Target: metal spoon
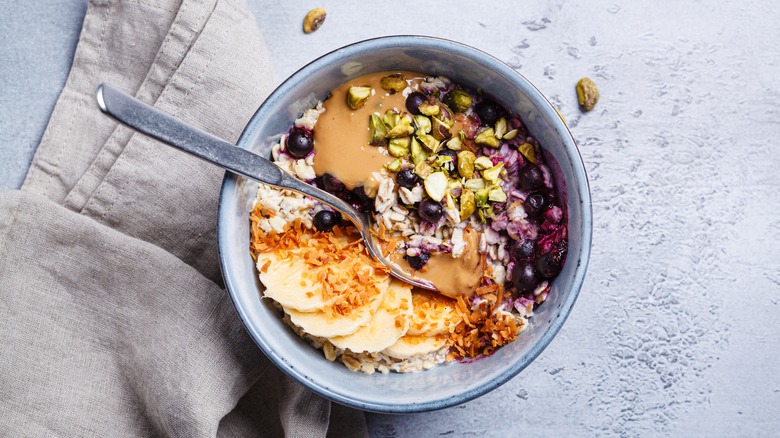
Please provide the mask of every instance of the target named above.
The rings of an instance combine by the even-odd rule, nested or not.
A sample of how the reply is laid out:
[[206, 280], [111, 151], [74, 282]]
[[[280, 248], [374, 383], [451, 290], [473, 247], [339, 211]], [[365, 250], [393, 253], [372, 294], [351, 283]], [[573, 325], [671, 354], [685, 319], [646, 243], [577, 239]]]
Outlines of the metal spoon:
[[392, 275], [404, 281], [425, 289], [436, 290], [433, 284], [427, 280], [411, 277], [384, 256], [370, 231], [371, 226], [367, 216], [359, 212], [346, 202], [329, 193], [296, 179], [265, 158], [243, 149], [188, 124], [147, 104], [104, 82], [97, 89], [96, 95], [98, 104], [102, 112], [131, 128], [157, 140], [242, 176], [273, 186], [292, 190], [327, 204], [340, 212], [354, 224], [360, 233], [371, 256], [389, 268]]

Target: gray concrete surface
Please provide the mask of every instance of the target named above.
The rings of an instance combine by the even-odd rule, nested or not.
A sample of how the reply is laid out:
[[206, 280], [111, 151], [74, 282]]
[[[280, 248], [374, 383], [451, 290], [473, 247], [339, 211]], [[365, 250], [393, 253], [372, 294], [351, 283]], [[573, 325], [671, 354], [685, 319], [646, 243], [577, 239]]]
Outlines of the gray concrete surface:
[[[475, 401], [443, 411], [414, 415], [368, 415], [374, 437], [465, 436], [779, 436], [780, 428], [780, 247], [779, 109], [780, 9], [772, 0], [733, 2], [660, 0], [652, 3], [615, 0], [520, 2], [394, 2], [387, 8], [365, 1], [276, 2], [249, 0], [273, 57], [278, 82], [315, 57], [350, 42], [380, 35], [414, 33], [445, 37], [473, 45], [503, 59], [536, 84], [563, 111], [577, 139], [590, 176], [595, 224], [593, 254], [587, 280], [569, 321], [548, 349], [524, 372], [499, 389]], [[0, 187], [19, 185], [67, 73], [85, 4], [81, 1], [1, 2], [0, 78], [4, 87], [0, 97]], [[595, 111], [583, 115], [577, 108], [574, 84], [582, 76], [590, 76], [600, 87], [602, 98]], [[303, 15], [317, 5], [330, 12], [322, 29], [308, 36], [299, 31]]]

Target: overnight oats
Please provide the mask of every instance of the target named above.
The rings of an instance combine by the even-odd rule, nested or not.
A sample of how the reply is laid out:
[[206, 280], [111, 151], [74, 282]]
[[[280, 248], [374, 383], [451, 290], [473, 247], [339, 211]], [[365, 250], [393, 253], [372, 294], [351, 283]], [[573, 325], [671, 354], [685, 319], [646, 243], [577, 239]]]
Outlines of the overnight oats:
[[273, 147], [273, 162], [293, 176], [338, 196], [372, 217], [373, 234], [380, 242], [385, 255], [412, 276], [432, 283], [437, 291], [422, 290], [389, 276], [387, 268], [371, 258], [354, 227], [330, 207], [291, 191], [260, 185], [251, 216], [251, 249], [266, 296], [278, 306], [286, 323], [332, 361], [339, 360], [351, 370], [366, 372], [414, 372], [442, 363], [487, 355], [519, 337], [535, 310], [550, 294], [550, 283], [562, 269], [567, 249], [566, 207], [536, 139], [530, 135], [519, 116], [506, 110], [480, 91], [454, 83], [445, 77], [432, 77], [408, 71], [377, 73], [353, 79], [334, 90], [326, 100], [307, 110]]

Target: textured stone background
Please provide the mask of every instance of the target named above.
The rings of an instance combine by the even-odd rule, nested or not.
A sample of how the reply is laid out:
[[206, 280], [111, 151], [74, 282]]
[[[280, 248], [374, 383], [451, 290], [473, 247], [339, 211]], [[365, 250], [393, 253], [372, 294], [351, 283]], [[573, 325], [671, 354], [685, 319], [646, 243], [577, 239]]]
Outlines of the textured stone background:
[[[580, 146], [590, 178], [595, 224], [592, 258], [586, 282], [569, 321], [548, 349], [524, 372], [494, 392], [468, 404], [437, 412], [407, 416], [369, 415], [371, 431], [375, 437], [438, 436], [566, 436], [570, 435], [673, 436], [767, 436], [780, 434], [780, 284], [780, 143], [780, 66], [780, 7], [772, 0], [734, 2], [661, 0], [647, 3], [623, 0], [458, 2], [440, 1], [379, 3], [353, 0], [278, 2], [249, 0], [273, 57], [278, 82], [312, 59], [350, 42], [381, 35], [412, 33], [445, 37], [476, 46], [506, 61], [538, 86], [564, 113]], [[67, 73], [85, 8], [83, 0], [21, 2], [0, 0], [0, 84], [0, 187], [17, 187], [22, 179]], [[582, 76], [590, 76], [600, 87], [602, 97], [595, 111], [584, 115], [577, 109], [574, 83]], [[330, 14], [321, 31], [305, 36], [300, 30], [302, 16], [313, 7], [324, 6]]]

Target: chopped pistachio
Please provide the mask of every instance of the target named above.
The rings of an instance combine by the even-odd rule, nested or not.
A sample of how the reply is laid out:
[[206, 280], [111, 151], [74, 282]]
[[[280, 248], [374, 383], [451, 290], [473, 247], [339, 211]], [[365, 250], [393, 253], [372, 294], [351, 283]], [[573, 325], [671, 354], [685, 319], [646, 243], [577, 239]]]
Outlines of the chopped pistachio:
[[460, 197], [460, 217], [461, 221], [465, 220], [472, 215], [476, 208], [475, 196], [473, 192], [469, 190], [463, 190], [463, 191]]
[[316, 8], [309, 11], [305, 17], [303, 23], [303, 29], [306, 34], [311, 33], [319, 29], [325, 20], [326, 16], [326, 11], [322, 8]]
[[459, 196], [462, 192], [463, 188], [463, 186], [460, 180], [456, 179], [450, 179], [448, 183], [448, 185], [447, 189], [448, 193], [455, 197]]
[[495, 137], [499, 139], [502, 139], [506, 133], [507, 129], [507, 122], [506, 118], [502, 117], [496, 122], [495, 127]]
[[488, 197], [489, 201], [496, 202], [502, 202], [502, 203], [507, 201], [507, 195], [500, 186], [495, 186], [489, 190]]
[[392, 129], [399, 121], [400, 115], [397, 111], [393, 110], [388, 110], [385, 114], [382, 119], [385, 124], [388, 128], [388, 129]]
[[402, 166], [402, 161], [400, 158], [396, 158], [396, 159], [386, 165], [386, 168], [390, 171], [395, 173], [400, 171]]
[[396, 125], [388, 132], [387, 137], [390, 138], [396, 138], [405, 137], [410, 135], [414, 133], [414, 128], [411, 123], [411, 118], [408, 116], [400, 117]]
[[369, 127], [370, 129], [371, 144], [375, 146], [380, 146], [385, 144], [386, 139], [388, 131], [386, 126], [382, 120], [377, 115], [373, 114], [370, 117]]
[[435, 153], [439, 151], [441, 144], [436, 138], [431, 135], [425, 134], [416, 136], [420, 143], [426, 148], [432, 152]]
[[400, 92], [404, 90], [408, 85], [405, 78], [403, 74], [399, 73], [395, 73], [390, 75], [383, 77], [380, 82], [381, 87], [392, 94]]
[[462, 142], [463, 141], [467, 138], [467, 135], [465, 131], [461, 129], [460, 131], [459, 129], [458, 135]]
[[502, 170], [505, 163], [501, 162], [489, 169], [484, 170], [480, 173], [484, 179], [489, 182], [494, 183], [499, 179]]
[[478, 214], [479, 218], [482, 223], [486, 223], [488, 218], [492, 217], [493, 215], [493, 211], [491, 207], [487, 206], [486, 206], [484, 207], [483, 207], [478, 210]]
[[425, 102], [418, 107], [420, 112], [424, 115], [429, 116], [437, 116], [440, 112], [440, 106], [436, 104], [432, 104]]
[[421, 115], [414, 115], [414, 123], [416, 127], [416, 132], [419, 133], [426, 134], [430, 133], [432, 128], [430, 119], [428, 117]]
[[389, 141], [388, 147], [388, 151], [392, 156], [400, 158], [407, 157], [410, 152], [410, 147], [411, 139], [408, 137], [404, 137], [400, 138], [394, 138]]
[[576, 84], [576, 90], [578, 97], [578, 102], [584, 111], [589, 111], [594, 108], [599, 99], [599, 92], [594, 82], [590, 79], [586, 77], [582, 77]]
[[458, 213], [458, 207], [455, 202], [451, 194], [446, 192], [445, 199], [445, 203], [447, 211], [457, 212], [455, 217], [448, 215], [448, 219], [449, 218], [455, 223], [460, 223], [460, 217]]
[[462, 90], [454, 90], [445, 95], [445, 101], [447, 105], [448, 105], [457, 112], [465, 112], [471, 107], [472, 103], [472, 99], [470, 95], [466, 92]]
[[447, 163], [452, 163], [452, 157], [444, 155], [437, 155], [434, 160], [431, 164], [434, 167], [442, 167]]
[[477, 207], [483, 207], [487, 205], [488, 199], [489, 190], [486, 188], [481, 188], [475, 192], [475, 202]]
[[436, 139], [441, 140], [446, 140], [452, 137], [451, 129], [451, 125], [449, 125], [438, 118], [433, 116], [432, 129], [432, 134]]
[[493, 167], [493, 163], [491, 159], [486, 156], [482, 156], [475, 159], [474, 163], [476, 170], [484, 170]]
[[465, 188], [474, 192], [478, 191], [480, 189], [485, 188], [486, 185], [484, 180], [481, 178], [474, 178], [466, 180], [464, 184]]
[[434, 172], [425, 177], [424, 182], [424, 187], [426, 192], [430, 198], [439, 203], [445, 196], [448, 180], [446, 175], [442, 172]]
[[454, 124], [454, 112], [445, 104], [439, 103], [440, 111], [438, 116], [440, 120], [446, 124], [451, 128]]
[[475, 164], [476, 156], [472, 151], [464, 150], [457, 153], [458, 160], [458, 172], [462, 177], [467, 178], [471, 178], [473, 175]]
[[455, 136], [446, 142], [446, 144], [447, 148], [458, 151], [462, 149], [462, 141], [459, 136]]
[[475, 139], [475, 143], [484, 145], [495, 148], [498, 148], [500, 144], [499, 139], [495, 136], [495, 132], [493, 128], [487, 128], [477, 135]]
[[423, 148], [420, 142], [414, 137], [412, 137], [410, 147], [411, 151], [412, 161], [415, 165], [425, 162], [428, 158], [428, 154]]
[[512, 140], [517, 136], [518, 132], [518, 130], [516, 129], [512, 129], [514, 130], [511, 130], [505, 134], [504, 134], [502, 138], [506, 140]]
[[370, 87], [353, 86], [349, 88], [347, 95], [347, 104], [351, 109], [356, 110], [362, 107], [366, 103], [372, 92], [372, 88]]
[[526, 142], [519, 145], [518, 150], [521, 154], [533, 164], [537, 164], [537, 160], [534, 147], [529, 143]]

